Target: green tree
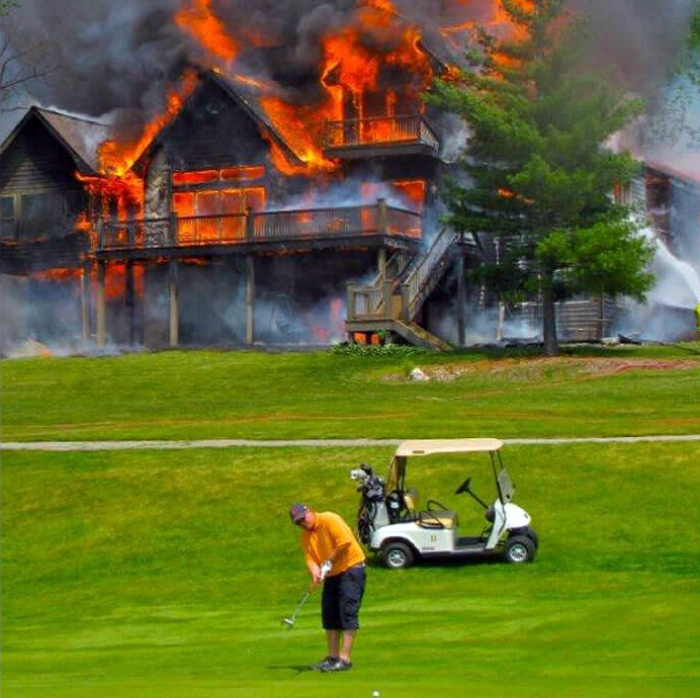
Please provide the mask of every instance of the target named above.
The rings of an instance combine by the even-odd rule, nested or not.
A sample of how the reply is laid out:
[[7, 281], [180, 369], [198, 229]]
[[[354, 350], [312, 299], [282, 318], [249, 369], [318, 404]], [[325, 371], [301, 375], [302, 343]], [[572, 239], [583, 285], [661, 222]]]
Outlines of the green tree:
[[467, 67], [458, 71], [457, 79], [437, 79], [426, 101], [459, 114], [471, 129], [461, 166], [468, 176], [468, 185], [448, 177], [443, 192], [449, 211], [448, 220], [457, 230], [470, 231], [481, 239], [498, 238], [509, 241], [496, 269], [486, 266], [485, 273], [500, 293], [536, 294], [543, 304], [543, 332], [546, 355], [556, 355], [559, 349], [555, 321], [555, 303], [558, 291], [616, 295], [627, 294], [642, 299], [653, 278], [645, 270], [652, 253], [650, 247], [638, 235], [628, 209], [610, 198], [615, 186], [627, 183], [639, 167], [629, 154], [615, 154], [604, 144], [644, 107], [639, 101], [625, 98], [604, 75], [580, 72], [582, 26], [564, 14], [564, 0], [500, 0], [513, 25], [515, 38], [501, 39], [479, 29], [474, 44], [466, 51]]

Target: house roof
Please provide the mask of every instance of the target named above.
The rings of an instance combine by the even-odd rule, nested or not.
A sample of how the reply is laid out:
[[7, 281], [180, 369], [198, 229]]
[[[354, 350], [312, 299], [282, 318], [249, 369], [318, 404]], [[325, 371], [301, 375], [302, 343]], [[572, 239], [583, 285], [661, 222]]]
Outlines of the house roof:
[[99, 174], [98, 151], [98, 145], [113, 135], [111, 126], [106, 123], [80, 116], [41, 107], [35, 105], [30, 108], [25, 115], [17, 124], [7, 137], [0, 148], [0, 153], [4, 152], [32, 119], [38, 119], [66, 150], [75, 162], [78, 169], [82, 174]]
[[[208, 71], [202, 74], [200, 84], [189, 97], [183, 108], [194, 99], [196, 95], [207, 82], [213, 82], [221, 87], [256, 123], [263, 130], [268, 133], [294, 165], [302, 165], [303, 161], [284, 138], [267, 116], [260, 102], [263, 95], [262, 89], [250, 84], [240, 82], [231, 77], [216, 71]], [[143, 166], [145, 160], [149, 155], [165, 138], [177, 120], [177, 115], [169, 124], [162, 129], [145, 149], [134, 163], [131, 169], [138, 170]]]
[[674, 178], [696, 186], [700, 186], [700, 153], [681, 153], [647, 158], [645, 161], [648, 167]]

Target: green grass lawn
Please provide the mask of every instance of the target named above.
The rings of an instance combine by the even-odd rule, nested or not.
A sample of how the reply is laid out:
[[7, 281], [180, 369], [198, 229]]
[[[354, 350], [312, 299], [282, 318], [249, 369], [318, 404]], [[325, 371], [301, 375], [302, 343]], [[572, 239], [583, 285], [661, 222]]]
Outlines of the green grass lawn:
[[[444, 356], [388, 357], [341, 356], [326, 352], [275, 354], [248, 352], [168, 352], [93, 358], [48, 358], [2, 361], [1, 425], [3, 441], [55, 440], [244, 438], [251, 439], [340, 438], [421, 438], [477, 436], [520, 437], [680, 434], [700, 433], [700, 344], [673, 347], [623, 347], [607, 350], [579, 349], [555, 360], [542, 359], [524, 351], [476, 352]], [[435, 379], [425, 383], [409, 381], [408, 374], [417, 365], [431, 373]]]
[[[325, 654], [316, 598], [304, 609], [293, 631], [284, 630], [279, 620], [293, 611], [308, 583], [294, 529], [287, 520], [287, 506], [298, 499], [337, 511], [352, 521], [358, 499], [347, 471], [364, 460], [384, 474], [392, 449], [264, 449], [74, 453], [4, 452], [1, 471], [2, 635], [2, 695], [14, 698], [166, 698], [244, 696], [326, 697], [331, 696], [392, 696], [669, 697], [700, 696], [700, 533], [698, 515], [700, 444], [631, 444], [507, 447], [503, 454], [518, 488], [516, 500], [530, 512], [541, 539], [539, 556], [533, 565], [478, 564], [418, 567], [397, 572], [371, 566], [352, 672], [327, 676], [302, 669]], [[470, 473], [476, 492], [491, 498], [485, 461], [473, 456], [460, 460], [419, 458], [410, 474], [424, 501], [432, 497], [457, 507], [465, 533], [479, 532], [485, 522], [473, 501], [452, 491]], [[170, 361], [187, 365], [186, 355], [157, 357], [158, 372]], [[84, 361], [86, 382], [108, 364]], [[73, 362], [65, 362], [72, 384], [79, 380]], [[47, 397], [50, 412], [65, 393]], [[27, 435], [17, 419], [9, 431]], [[280, 395], [271, 378], [262, 388]], [[390, 386], [404, 396], [414, 386]], [[29, 363], [38, 378], [46, 365]], [[66, 407], [89, 421], [78, 404]], [[289, 357], [284, 363], [303, 365], [302, 357]], [[212, 364], [232, 359], [211, 354]], [[370, 384], [367, 372], [356, 380]], [[351, 381], [352, 369], [339, 378]]]

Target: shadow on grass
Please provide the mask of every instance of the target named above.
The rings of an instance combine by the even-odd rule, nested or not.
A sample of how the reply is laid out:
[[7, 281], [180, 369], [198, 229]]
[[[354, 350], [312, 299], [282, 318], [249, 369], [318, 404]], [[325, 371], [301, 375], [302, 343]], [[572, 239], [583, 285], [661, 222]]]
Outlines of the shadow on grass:
[[295, 677], [305, 672], [314, 671], [314, 667], [310, 665], [272, 665], [267, 667], [268, 669], [273, 670], [286, 670], [295, 672]]
[[[446, 567], [470, 567], [494, 565], [509, 565], [504, 559], [502, 553], [494, 552], [496, 553], [483, 553], [470, 556], [434, 556], [421, 558], [417, 558], [411, 567], [433, 568]], [[378, 557], [373, 557], [366, 560], [366, 565], [372, 569], [383, 569], [389, 571], [382, 563]]]

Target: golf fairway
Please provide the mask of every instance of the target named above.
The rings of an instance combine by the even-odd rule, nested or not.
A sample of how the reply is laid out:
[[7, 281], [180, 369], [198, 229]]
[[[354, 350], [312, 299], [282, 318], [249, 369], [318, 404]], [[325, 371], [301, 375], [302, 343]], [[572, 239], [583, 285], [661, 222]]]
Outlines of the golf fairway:
[[[293, 629], [283, 627], [309, 584], [294, 529], [286, 511], [293, 500], [338, 512], [353, 524], [358, 499], [348, 470], [365, 461], [384, 474], [393, 449], [254, 449], [72, 453], [4, 452], [2, 467], [2, 693], [13, 698], [178, 698], [188, 696], [373, 696], [444, 695], [541, 697], [696, 696], [700, 693], [700, 584], [698, 507], [700, 444], [647, 443], [505, 447], [503, 459], [517, 486], [516, 502], [530, 512], [541, 541], [536, 562], [518, 568], [500, 562], [443, 566], [434, 564], [394, 572], [371, 564], [352, 671], [327, 675], [306, 669], [325, 655], [317, 594], [301, 609]], [[475, 491], [491, 499], [491, 475], [480, 458], [440, 458], [425, 460], [407, 476], [426, 502], [431, 497], [457, 508], [464, 532], [481, 532], [484, 513], [466, 496], [455, 497], [454, 488], [471, 473]]]

